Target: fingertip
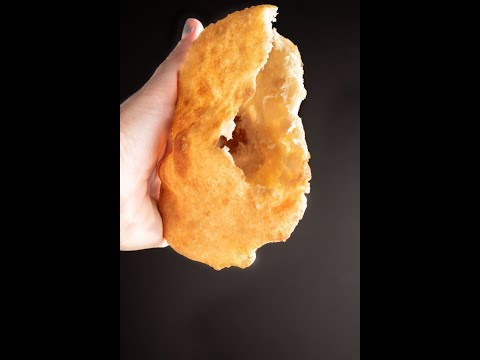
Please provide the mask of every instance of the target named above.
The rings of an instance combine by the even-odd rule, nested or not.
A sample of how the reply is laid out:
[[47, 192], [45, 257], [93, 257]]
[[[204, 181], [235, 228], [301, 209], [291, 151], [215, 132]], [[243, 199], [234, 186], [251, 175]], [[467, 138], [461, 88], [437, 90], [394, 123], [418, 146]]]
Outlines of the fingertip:
[[195, 31], [193, 35], [193, 38], [196, 39], [204, 29], [203, 24], [198, 20], [193, 18], [192, 21], [196, 22]]
[[195, 40], [203, 30], [204, 28], [201, 22], [198, 20], [194, 18], [190, 18], [186, 20], [182, 33], [182, 40], [186, 39]]

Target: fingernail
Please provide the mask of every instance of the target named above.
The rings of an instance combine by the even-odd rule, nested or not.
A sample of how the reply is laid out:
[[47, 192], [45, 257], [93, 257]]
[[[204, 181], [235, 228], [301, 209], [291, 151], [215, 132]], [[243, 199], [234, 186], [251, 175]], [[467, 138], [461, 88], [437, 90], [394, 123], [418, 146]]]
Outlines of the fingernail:
[[184, 26], [182, 33], [182, 39], [183, 39], [194, 30], [194, 26], [192, 21], [190, 20], [192, 19], [187, 19], [187, 20]]

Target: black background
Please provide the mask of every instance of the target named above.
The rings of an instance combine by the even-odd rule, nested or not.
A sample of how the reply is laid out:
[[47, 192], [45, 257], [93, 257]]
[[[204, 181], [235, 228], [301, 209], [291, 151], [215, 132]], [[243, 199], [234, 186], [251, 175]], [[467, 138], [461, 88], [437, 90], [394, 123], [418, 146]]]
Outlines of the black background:
[[[120, 359], [359, 359], [360, 348], [360, 108], [359, 1], [340, 0], [313, 2], [271, 2], [280, 8], [275, 28], [299, 47], [304, 65], [307, 96], [300, 109], [311, 157], [312, 178], [307, 211], [290, 239], [284, 244], [270, 244], [258, 250], [256, 262], [246, 270], [231, 268], [218, 272], [202, 264], [191, 261], [177, 254], [170, 248], [120, 254]], [[196, 17], [206, 26], [232, 12], [260, 2], [200, 2], [180, 1], [166, 6], [158, 1], [121, 1], [120, 53], [120, 98], [121, 102], [141, 87], [178, 41], [185, 18]]]

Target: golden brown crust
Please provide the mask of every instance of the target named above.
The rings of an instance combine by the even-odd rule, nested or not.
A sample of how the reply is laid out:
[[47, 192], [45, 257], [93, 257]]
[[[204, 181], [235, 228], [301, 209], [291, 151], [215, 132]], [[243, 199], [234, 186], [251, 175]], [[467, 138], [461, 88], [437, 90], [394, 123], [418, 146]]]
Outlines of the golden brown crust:
[[[173, 148], [160, 167], [161, 188], [159, 206], [164, 224], [164, 236], [174, 250], [191, 259], [205, 263], [218, 270], [229, 266], [248, 267], [255, 259], [255, 250], [266, 243], [284, 241], [288, 238], [303, 215], [306, 207], [305, 193], [309, 191], [310, 170], [308, 166], [309, 157], [302, 124], [297, 114], [301, 102], [307, 94], [303, 86], [303, 71], [300, 55], [295, 45], [271, 28], [277, 8], [269, 4], [249, 8], [232, 14], [205, 29], [191, 47], [179, 75], [179, 88], [177, 105], [172, 127]], [[219, 148], [219, 138], [223, 135], [229, 137], [233, 129], [233, 119], [238, 115], [239, 120], [231, 141], [222, 143], [225, 147]]]

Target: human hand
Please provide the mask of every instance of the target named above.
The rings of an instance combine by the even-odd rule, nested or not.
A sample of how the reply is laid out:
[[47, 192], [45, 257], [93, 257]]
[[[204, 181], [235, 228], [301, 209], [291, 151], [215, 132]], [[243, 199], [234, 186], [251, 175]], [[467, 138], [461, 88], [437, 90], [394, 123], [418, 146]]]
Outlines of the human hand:
[[178, 72], [191, 45], [203, 29], [202, 23], [195, 19], [188, 19], [185, 24], [181, 40], [167, 58], [158, 68], [146, 84], [120, 106], [120, 250], [136, 250], [169, 246], [163, 236], [163, 226], [161, 216], [157, 208], [157, 204], [160, 188], [160, 180], [157, 175], [157, 171], [166, 150], [177, 97], [177, 82]]

